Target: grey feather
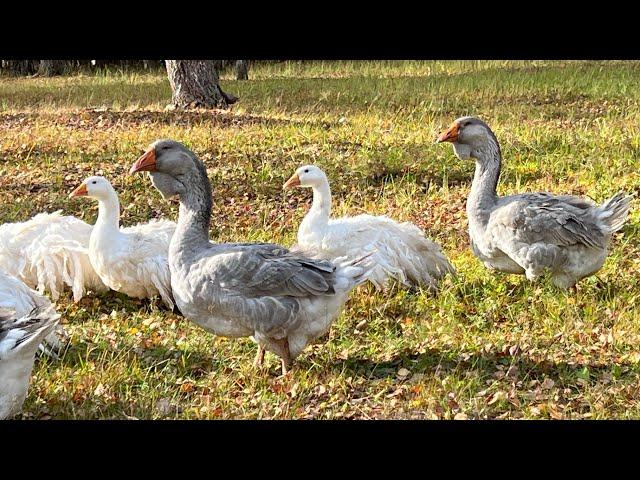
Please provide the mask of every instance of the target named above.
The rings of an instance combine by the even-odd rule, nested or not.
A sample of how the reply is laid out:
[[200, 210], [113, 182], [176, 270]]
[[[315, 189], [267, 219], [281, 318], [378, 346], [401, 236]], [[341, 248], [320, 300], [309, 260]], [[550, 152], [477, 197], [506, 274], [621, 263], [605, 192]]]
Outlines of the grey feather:
[[514, 233], [518, 240], [530, 243], [542, 242], [562, 246], [580, 244], [595, 248], [602, 248], [606, 246], [606, 236], [608, 232], [603, 230], [594, 214], [595, 205], [580, 198], [568, 196], [553, 196], [547, 193], [531, 193], [500, 198], [496, 203], [496, 213], [501, 208], [513, 202], [517, 204], [517, 209], [509, 210], [510, 215], [505, 216], [504, 221], [514, 229]]
[[[163, 140], [154, 142], [157, 171], [168, 177], [154, 184], [170, 193], [177, 190], [170, 185], [183, 185], [185, 191], [179, 192], [180, 210], [177, 228], [170, 245], [169, 257], [172, 279], [172, 288], [177, 305], [184, 316], [213, 333], [230, 337], [252, 336], [264, 347], [285, 358], [294, 358], [311, 341], [324, 333], [339, 313], [351, 290], [365, 280], [373, 265], [351, 262], [337, 264], [327, 261], [310, 259], [298, 252], [292, 252], [282, 246], [266, 243], [212, 243], [208, 236], [212, 204], [211, 188], [204, 165], [196, 155], [177, 142]], [[288, 353], [282, 350], [282, 339], [288, 342]]]
[[6, 309], [0, 309], [0, 420], [12, 417], [20, 412], [28, 391], [29, 381], [38, 347], [47, 335], [51, 333], [58, 323], [60, 316], [55, 311], [54, 306], [50, 305], [46, 307], [39, 307], [21, 317], [16, 316], [13, 312]]
[[456, 120], [457, 133], [451, 137], [456, 154], [461, 158], [475, 158], [476, 170], [467, 203], [472, 250], [487, 266], [507, 273], [526, 274], [528, 279], [534, 280], [546, 271], [550, 271], [555, 284], [561, 287], [568, 288], [584, 277], [594, 274], [601, 268], [606, 258], [612, 232], [621, 229], [627, 217], [631, 198], [621, 191], [599, 206], [587, 199], [564, 195], [557, 196], [547, 193], [527, 193], [499, 198], [496, 192], [502, 161], [501, 151], [495, 135], [485, 123], [472, 117], [464, 117]]

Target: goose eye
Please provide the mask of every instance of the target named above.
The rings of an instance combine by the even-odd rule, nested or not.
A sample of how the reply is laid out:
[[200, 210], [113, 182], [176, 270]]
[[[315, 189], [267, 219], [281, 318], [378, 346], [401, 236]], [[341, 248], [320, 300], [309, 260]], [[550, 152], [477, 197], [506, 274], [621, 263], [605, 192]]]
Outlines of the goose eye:
[[309, 169], [305, 169], [304, 172], [305, 173], [309, 173]]
[[95, 184], [93, 185], [97, 184], [97, 181], [92, 181], [92, 184]]

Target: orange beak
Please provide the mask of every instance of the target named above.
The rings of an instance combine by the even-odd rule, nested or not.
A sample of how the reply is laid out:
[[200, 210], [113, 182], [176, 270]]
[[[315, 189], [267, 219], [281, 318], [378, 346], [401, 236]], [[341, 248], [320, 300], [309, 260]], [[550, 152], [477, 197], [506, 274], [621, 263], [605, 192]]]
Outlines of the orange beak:
[[300, 179], [297, 173], [294, 173], [286, 182], [283, 186], [283, 189], [288, 189], [292, 188], [301, 184]]
[[155, 171], [156, 167], [156, 156], [155, 149], [153, 148], [148, 150], [141, 156], [140, 156], [132, 166], [129, 172], [131, 174], [141, 171]]
[[436, 143], [449, 142], [456, 142], [458, 138], [459, 132], [459, 128], [460, 128], [458, 123], [454, 122], [448, 129], [437, 138]]
[[86, 196], [88, 195], [88, 191], [86, 186], [83, 182], [75, 189], [70, 193], [69, 198], [72, 198], [82, 196]]

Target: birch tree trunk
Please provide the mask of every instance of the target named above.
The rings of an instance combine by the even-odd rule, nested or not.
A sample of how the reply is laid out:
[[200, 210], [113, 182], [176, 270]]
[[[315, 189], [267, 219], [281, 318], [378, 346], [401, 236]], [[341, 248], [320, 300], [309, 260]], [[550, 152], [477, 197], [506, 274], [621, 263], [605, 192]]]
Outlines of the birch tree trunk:
[[191, 108], [196, 107], [219, 108], [225, 108], [239, 100], [235, 96], [225, 93], [220, 87], [218, 74], [213, 60], [166, 60], [166, 68], [172, 92], [172, 105], [176, 108]]

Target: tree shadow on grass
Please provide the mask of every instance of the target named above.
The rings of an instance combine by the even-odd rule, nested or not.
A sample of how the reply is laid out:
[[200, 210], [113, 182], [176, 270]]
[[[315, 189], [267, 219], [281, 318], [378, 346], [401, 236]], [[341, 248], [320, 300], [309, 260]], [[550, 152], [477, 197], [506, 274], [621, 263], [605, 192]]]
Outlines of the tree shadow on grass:
[[549, 360], [535, 361], [524, 355], [510, 355], [507, 351], [505, 354], [477, 352], [463, 359], [454, 359], [450, 353], [442, 350], [431, 349], [418, 353], [406, 348], [388, 361], [377, 362], [369, 359], [356, 357], [337, 361], [327, 366], [327, 370], [336, 374], [344, 372], [369, 379], [395, 378], [400, 367], [409, 368], [412, 374], [433, 375], [437, 373], [451, 375], [462, 372], [476, 372], [480, 378], [491, 378], [497, 370], [515, 367], [516, 374], [512, 380], [517, 381], [543, 380], [549, 378], [559, 385], [566, 385], [568, 379], [574, 379], [584, 375], [585, 370], [589, 372], [589, 376], [596, 379], [611, 371], [612, 366], [623, 367], [631, 367], [635, 365], [630, 362], [618, 362], [578, 361], [574, 362], [562, 361], [556, 362]]
[[18, 128], [31, 124], [36, 121], [62, 125], [71, 129], [84, 130], [137, 127], [141, 125], [165, 125], [188, 126], [206, 123], [211, 126], [230, 127], [239, 127], [253, 125], [278, 126], [284, 125], [307, 126], [311, 125], [329, 129], [337, 124], [326, 121], [298, 120], [245, 113], [240, 114], [225, 110], [213, 109], [171, 110], [143, 110], [121, 111], [106, 109], [98, 109], [86, 108], [76, 111], [68, 111], [56, 113], [26, 112], [0, 114], [0, 124], [4, 129]]
[[71, 343], [69, 343], [61, 354], [59, 360], [52, 360], [53, 364], [58, 363], [74, 369], [80, 368], [88, 361], [103, 363], [109, 357], [117, 358], [119, 362], [130, 364], [138, 362], [145, 371], [161, 372], [166, 366], [170, 362], [175, 369], [176, 376], [197, 379], [204, 377], [213, 372], [228, 374], [232, 370], [224, 359], [203, 349], [180, 350], [174, 345], [146, 347], [135, 347], [127, 345], [112, 345], [107, 340], [91, 341], [79, 339]]
[[[422, 191], [426, 193], [431, 185], [439, 189], [446, 185], [450, 188], [466, 187], [470, 189], [473, 178], [473, 169], [466, 168], [458, 165], [448, 168], [444, 171], [435, 165], [430, 165], [426, 167], [407, 164], [386, 165], [383, 161], [367, 166], [368, 171], [361, 178], [369, 185], [378, 186], [409, 177], [413, 177], [415, 182], [419, 184]], [[520, 185], [526, 185], [530, 182], [534, 182], [548, 175], [541, 171], [534, 171], [519, 174]], [[502, 187], [515, 185], [515, 180], [505, 179], [501, 182]], [[520, 188], [524, 191], [524, 187]]]
[[[614, 298], [628, 289], [628, 284], [619, 278], [617, 277], [611, 277], [607, 278], [606, 276], [596, 275], [597, 288], [595, 288], [594, 297], [597, 301], [610, 301]], [[580, 289], [580, 284], [578, 284], [578, 289]]]

